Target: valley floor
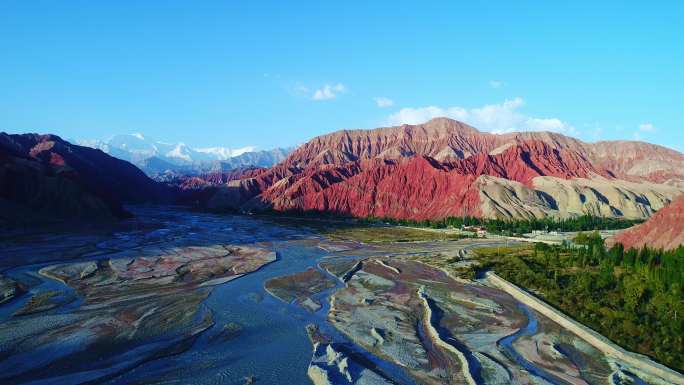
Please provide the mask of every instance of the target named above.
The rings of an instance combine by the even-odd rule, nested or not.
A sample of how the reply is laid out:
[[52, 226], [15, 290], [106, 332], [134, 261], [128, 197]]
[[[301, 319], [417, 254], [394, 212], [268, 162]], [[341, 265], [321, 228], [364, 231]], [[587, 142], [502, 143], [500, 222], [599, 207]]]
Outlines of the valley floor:
[[280, 383], [351, 384], [599, 384], [680, 383], [681, 376], [669, 381], [643, 368], [604, 352], [497, 287], [458, 273], [474, 266], [473, 248], [510, 246], [515, 241], [496, 239], [470, 239], [413, 229], [386, 231], [342, 224], [330, 225], [243, 216], [226, 216], [194, 212], [172, 207], [134, 207], [137, 218], [113, 230], [35, 233], [2, 241], [0, 267], [0, 382], [9, 384], [140, 383], [211, 384]]

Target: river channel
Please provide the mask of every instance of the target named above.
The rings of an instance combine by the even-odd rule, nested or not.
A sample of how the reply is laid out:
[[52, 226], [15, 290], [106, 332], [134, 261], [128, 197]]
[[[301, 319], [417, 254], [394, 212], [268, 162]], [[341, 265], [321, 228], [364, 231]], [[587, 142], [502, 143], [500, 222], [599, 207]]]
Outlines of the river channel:
[[[375, 366], [392, 382], [399, 384], [419, 384], [415, 374], [390, 357], [376, 353], [329, 322], [330, 297], [346, 284], [320, 267], [318, 263], [331, 259], [358, 259], [412, 253], [417, 255], [450, 248], [448, 242], [423, 243], [414, 245], [366, 245], [349, 241], [331, 241], [309, 228], [266, 219], [247, 216], [200, 213], [174, 207], [133, 207], [137, 218], [113, 228], [43, 231], [2, 239], [0, 245], [0, 273], [21, 284], [23, 291], [0, 306], [0, 384], [66, 384], [89, 383], [124, 384], [246, 384], [311, 384], [307, 372], [312, 356], [312, 345], [305, 327], [312, 323], [335, 342], [344, 344]], [[169, 293], [171, 301], [151, 306], [145, 315], [161, 307], [175, 306], [174, 300], [181, 304], [197, 301], [197, 306], [181, 309], [189, 314], [183, 326], [161, 335], [148, 331], [128, 342], [115, 338], [121, 349], [96, 348], [92, 345], [107, 344], [110, 339], [75, 333], [74, 329], [83, 328], [100, 310], [95, 303], [85, 303], [84, 294], [70, 285], [40, 272], [54, 265], [104, 261], [120, 258], [135, 258], [136, 253], [192, 247], [213, 247], [217, 245], [249, 246], [274, 251], [276, 260], [240, 277], [217, 285], [197, 288], [198, 296], [185, 298], [185, 294]], [[483, 367], [502, 367], [501, 374], [478, 376], [478, 383], [516, 382], [521, 372], [535, 383], [607, 383], [615, 374], [607, 361], [595, 366], [594, 374], [573, 380], [549, 373], [550, 364], [540, 364], [538, 358], [544, 354], [519, 351], [525, 347], [515, 341], [539, 337], [541, 332], [558, 334], [582, 352], [583, 357], [599, 357], [595, 351], [556, 329], [542, 327], [538, 315], [520, 304], [510, 310], [520, 326], [491, 341], [491, 352], [483, 351], [474, 355], [486, 361]], [[337, 281], [335, 286], [316, 295], [315, 300], [323, 304], [318, 311], [310, 311], [294, 303], [285, 303], [269, 294], [263, 287], [267, 280], [304, 271], [312, 266]], [[479, 331], [463, 331], [462, 342], [472, 348], [482, 341], [489, 341], [483, 328]], [[106, 310], [114, 321], [101, 323], [121, 322], [132, 311], [129, 303], [123, 311]], [[239, 333], [229, 338], [221, 337], [226, 325], [239, 325]], [[33, 298], [53, 293], [43, 308]], [[45, 323], [64, 329], [58, 335], [51, 335]], [[91, 341], [87, 352], [81, 352], [84, 341]], [[566, 364], [575, 367], [583, 364], [566, 360]], [[542, 344], [547, 340], [537, 338], [535, 343]]]

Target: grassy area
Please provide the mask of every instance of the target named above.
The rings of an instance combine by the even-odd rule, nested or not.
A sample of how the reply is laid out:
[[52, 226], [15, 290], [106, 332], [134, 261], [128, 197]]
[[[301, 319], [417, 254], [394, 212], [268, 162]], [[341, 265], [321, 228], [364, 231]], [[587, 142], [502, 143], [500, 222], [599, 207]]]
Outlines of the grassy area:
[[436, 231], [389, 226], [368, 226], [358, 225], [354, 226], [339, 227], [332, 229], [328, 229], [324, 234], [332, 239], [343, 240], [352, 240], [365, 243], [398, 242], [413, 242], [443, 240], [457, 240], [469, 237], [463, 234], [442, 232]]
[[456, 240], [471, 237], [470, 233], [464, 234], [453, 232], [438, 231], [428, 228], [413, 228], [394, 225], [385, 225], [352, 218], [331, 218], [326, 216], [318, 217], [261, 215], [260, 219], [272, 221], [284, 226], [301, 228], [314, 231], [335, 240], [348, 240], [366, 243], [393, 242], [410, 242], [444, 240]]
[[375, 224], [404, 226], [420, 228], [445, 229], [453, 228], [458, 229], [464, 226], [481, 226], [486, 228], [489, 233], [511, 236], [518, 236], [537, 230], [543, 230], [563, 232], [570, 232], [600, 230], [615, 230], [628, 228], [644, 221], [621, 218], [603, 217], [588, 215], [562, 219], [552, 218], [516, 219], [490, 219], [467, 216], [461, 217], [450, 217], [435, 219], [418, 220], [381, 217], [373, 217], [357, 218], [324, 211], [265, 211], [260, 213], [260, 217], [269, 217], [289, 221], [295, 224], [301, 224], [308, 223], [315, 227], [327, 227], [326, 223], [331, 224], [336, 223], [343, 226], [351, 224], [358, 225], [371, 225]]
[[684, 304], [682, 300], [681, 263], [677, 261], [684, 257], [684, 249], [672, 252], [653, 251], [625, 252], [619, 247], [606, 251], [601, 241], [595, 248], [588, 244], [586, 248], [572, 249], [542, 245], [502, 248], [482, 248], [476, 250], [478, 263], [470, 268], [470, 274], [474, 276], [477, 271], [490, 269], [509, 281], [534, 292], [555, 307], [628, 349], [651, 356], [657, 360], [680, 371], [684, 370]]
[[285, 302], [290, 302], [296, 299], [302, 300], [305, 298], [322, 291], [335, 286], [335, 282], [326, 275], [313, 268], [306, 269], [306, 271], [286, 276], [273, 278], [265, 282], [265, 288], [272, 294]]

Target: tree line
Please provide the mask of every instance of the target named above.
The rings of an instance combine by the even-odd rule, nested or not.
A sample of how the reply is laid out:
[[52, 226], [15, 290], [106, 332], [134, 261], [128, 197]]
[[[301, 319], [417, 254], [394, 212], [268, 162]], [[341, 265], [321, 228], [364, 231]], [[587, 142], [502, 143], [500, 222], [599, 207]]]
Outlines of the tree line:
[[460, 228], [464, 226], [478, 226], [485, 227], [488, 232], [512, 235], [518, 235], [528, 233], [536, 230], [557, 231], [562, 232], [600, 230], [614, 230], [627, 228], [642, 222], [641, 220], [634, 220], [619, 218], [611, 218], [588, 215], [583, 215], [576, 217], [563, 219], [551, 218], [536, 218], [512, 220], [479, 218], [470, 216], [458, 217], [449, 217], [441, 219], [415, 221], [417, 220], [372, 217], [364, 218], [361, 222], [374, 223], [384, 223], [407, 226], [437, 228]]

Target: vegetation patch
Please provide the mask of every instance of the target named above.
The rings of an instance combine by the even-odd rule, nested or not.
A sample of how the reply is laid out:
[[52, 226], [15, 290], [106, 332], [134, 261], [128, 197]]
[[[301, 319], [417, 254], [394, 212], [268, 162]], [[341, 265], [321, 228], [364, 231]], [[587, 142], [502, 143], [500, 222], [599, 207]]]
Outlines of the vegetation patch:
[[402, 227], [386, 226], [362, 226], [356, 226], [342, 227], [329, 230], [325, 235], [331, 239], [344, 240], [351, 240], [366, 243], [401, 242], [409, 242], [432, 241], [440, 240], [447, 241], [468, 238], [471, 236], [464, 234], [450, 233]]
[[335, 286], [336, 282], [325, 274], [314, 268], [309, 267], [306, 271], [286, 276], [273, 278], [265, 282], [265, 289], [274, 296], [283, 301], [289, 303], [296, 300], [297, 303], [312, 311], [317, 311], [320, 307], [320, 303], [314, 301], [311, 297], [323, 291], [331, 288]]
[[489, 219], [473, 217], [449, 217], [441, 219], [416, 221], [415, 220], [371, 217], [360, 220], [360, 222], [373, 223], [382, 223], [407, 226], [433, 228], [439, 229], [448, 228], [455, 228], [479, 226], [484, 227], [491, 233], [510, 235], [520, 235], [534, 231], [549, 230], [547, 231], [569, 232], [599, 230], [614, 230], [627, 228], [643, 222], [642, 220], [631, 220], [619, 218], [610, 218], [584, 215], [573, 218], [563, 219], [548, 218], [520, 220]]
[[547, 302], [626, 348], [652, 357], [659, 361], [680, 371], [684, 370], [684, 306], [682, 288], [684, 277], [684, 246], [672, 251], [653, 250], [648, 248], [624, 250], [619, 244], [607, 251], [598, 233], [578, 235], [575, 241], [576, 247], [554, 246], [538, 243], [534, 245], [506, 248], [476, 248], [478, 262], [469, 268], [471, 276], [482, 270], [492, 270], [502, 277], [541, 296]]

